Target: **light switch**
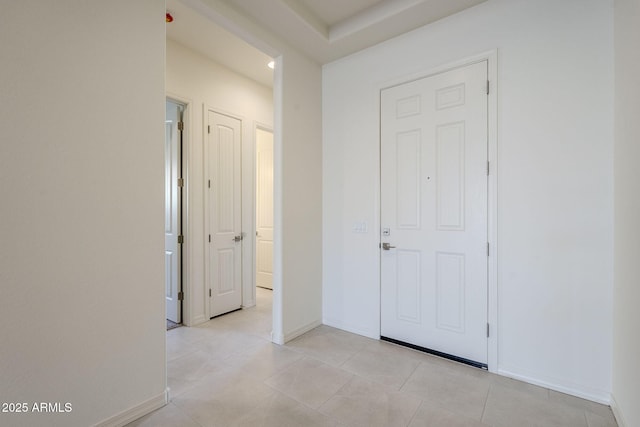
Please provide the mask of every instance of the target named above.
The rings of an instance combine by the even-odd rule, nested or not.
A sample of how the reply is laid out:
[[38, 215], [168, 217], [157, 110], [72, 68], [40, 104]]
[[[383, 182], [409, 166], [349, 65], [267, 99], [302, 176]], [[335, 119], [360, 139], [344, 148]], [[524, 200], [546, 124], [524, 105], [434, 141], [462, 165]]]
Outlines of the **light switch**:
[[363, 221], [353, 222], [352, 231], [354, 233], [367, 233], [367, 222]]

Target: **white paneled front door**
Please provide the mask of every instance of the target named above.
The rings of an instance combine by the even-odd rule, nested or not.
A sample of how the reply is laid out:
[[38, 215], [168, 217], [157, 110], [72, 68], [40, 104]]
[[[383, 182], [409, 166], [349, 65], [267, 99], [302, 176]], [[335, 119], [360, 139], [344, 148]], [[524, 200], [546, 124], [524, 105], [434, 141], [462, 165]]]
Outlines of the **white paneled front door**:
[[488, 130], [487, 123], [487, 62], [485, 61], [382, 90], [381, 98], [381, 336], [487, 366], [487, 243], [488, 231], [487, 204], [488, 200], [487, 169]]
[[176, 323], [181, 323], [181, 302], [180, 298], [181, 292], [181, 243], [179, 243], [179, 237], [181, 233], [181, 187], [178, 180], [181, 176], [181, 160], [180, 156], [181, 150], [181, 132], [178, 125], [182, 122], [182, 106], [171, 101], [166, 101], [165, 140], [165, 284], [166, 318]]
[[241, 120], [209, 110], [208, 117], [208, 150], [207, 173], [208, 179], [206, 185], [208, 193], [208, 227], [209, 233], [207, 237], [209, 247], [208, 274], [209, 282], [210, 318], [241, 308], [242, 300], [241, 282], [242, 252], [241, 207]]
[[256, 131], [256, 286], [272, 289], [273, 263], [273, 133], [259, 128]]

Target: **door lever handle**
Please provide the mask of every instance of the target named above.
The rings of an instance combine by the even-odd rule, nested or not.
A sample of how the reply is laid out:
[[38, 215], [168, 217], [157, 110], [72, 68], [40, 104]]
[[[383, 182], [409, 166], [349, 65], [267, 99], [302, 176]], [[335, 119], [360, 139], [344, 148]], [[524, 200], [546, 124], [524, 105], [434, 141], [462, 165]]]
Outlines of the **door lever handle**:
[[392, 246], [388, 243], [382, 243], [382, 249], [385, 250], [389, 250], [397, 247], [393, 246]]
[[234, 242], [239, 242], [243, 240], [243, 236], [241, 235], [237, 235], [239, 236], [235, 236], [233, 239]]

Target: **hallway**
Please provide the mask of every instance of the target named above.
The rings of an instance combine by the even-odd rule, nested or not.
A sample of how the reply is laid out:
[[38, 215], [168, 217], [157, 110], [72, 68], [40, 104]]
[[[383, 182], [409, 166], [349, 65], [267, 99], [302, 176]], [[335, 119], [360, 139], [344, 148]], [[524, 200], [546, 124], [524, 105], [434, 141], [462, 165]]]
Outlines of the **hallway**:
[[528, 426], [616, 427], [616, 423], [609, 407], [506, 378], [384, 342], [370, 339], [322, 325], [282, 347], [270, 342], [271, 318], [271, 291], [257, 288], [257, 307], [231, 313], [194, 328], [183, 327], [167, 331], [168, 380], [172, 402], [128, 426], [202, 427], [209, 426], [440, 426], [497, 427]]

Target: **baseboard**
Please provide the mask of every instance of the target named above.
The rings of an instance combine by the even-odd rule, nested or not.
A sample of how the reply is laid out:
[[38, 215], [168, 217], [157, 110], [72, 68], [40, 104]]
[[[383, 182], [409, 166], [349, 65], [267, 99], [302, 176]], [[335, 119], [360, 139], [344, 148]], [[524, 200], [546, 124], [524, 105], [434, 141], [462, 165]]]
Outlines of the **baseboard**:
[[148, 400], [125, 411], [111, 417], [95, 425], [95, 427], [121, 427], [166, 405], [169, 401], [169, 391], [168, 387], [164, 392]]
[[378, 340], [380, 339], [380, 330], [372, 331], [369, 329], [360, 328], [354, 325], [346, 324], [336, 319], [328, 317], [323, 317], [322, 324], [329, 326], [348, 332], [352, 333], [366, 337]]
[[272, 331], [271, 334], [271, 341], [276, 344], [280, 345], [284, 345], [285, 343], [283, 334], [276, 333]]
[[284, 334], [284, 343], [288, 342], [309, 331], [323, 324], [321, 320], [317, 320], [294, 330], [288, 333]]
[[595, 402], [606, 405], [611, 405], [611, 398], [610, 394], [589, 392], [572, 387], [568, 387], [551, 382], [542, 380], [504, 369], [499, 368], [496, 372], [500, 375], [542, 387], [559, 392]]
[[210, 319], [207, 319], [205, 315], [199, 315], [190, 320], [192, 321], [186, 326], [196, 326], [200, 324], [204, 323]]
[[612, 392], [610, 400], [611, 402], [611, 408], [615, 418], [618, 425], [618, 427], [626, 427], [627, 425], [616, 401], [615, 397]]

